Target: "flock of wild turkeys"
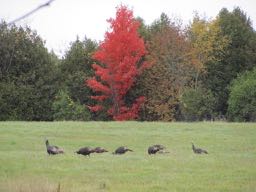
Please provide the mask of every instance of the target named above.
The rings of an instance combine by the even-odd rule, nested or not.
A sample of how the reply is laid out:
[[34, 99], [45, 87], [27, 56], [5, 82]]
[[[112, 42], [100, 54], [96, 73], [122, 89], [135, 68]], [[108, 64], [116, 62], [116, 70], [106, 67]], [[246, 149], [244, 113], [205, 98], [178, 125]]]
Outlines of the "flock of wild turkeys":
[[[91, 148], [93, 147], [84, 147], [82, 148], [81, 148], [75, 153], [80, 154], [86, 156], [90, 156], [91, 153], [102, 153], [107, 152], [109, 151], [101, 147]], [[53, 155], [60, 154], [64, 153], [64, 150], [56, 146], [54, 146], [50, 145], [48, 140], [46, 139], [45, 143], [46, 145], [47, 152], [49, 155]], [[158, 153], [169, 153], [163, 145], [155, 144], [157, 145], [150, 146], [148, 149], [148, 154], [150, 155]], [[119, 155], [124, 154], [128, 151], [133, 152], [133, 150], [123, 146], [119, 147], [111, 154], [117, 154]], [[192, 149], [195, 154], [207, 154], [209, 153], [205, 150], [200, 148], [196, 148], [192, 142]]]

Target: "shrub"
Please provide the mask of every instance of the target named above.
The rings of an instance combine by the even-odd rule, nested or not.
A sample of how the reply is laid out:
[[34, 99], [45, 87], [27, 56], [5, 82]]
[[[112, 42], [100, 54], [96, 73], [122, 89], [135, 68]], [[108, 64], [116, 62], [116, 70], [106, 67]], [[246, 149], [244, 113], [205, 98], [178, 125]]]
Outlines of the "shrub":
[[90, 120], [90, 113], [86, 107], [77, 102], [74, 102], [70, 97], [67, 91], [60, 91], [56, 97], [54, 102], [53, 103], [53, 107], [52, 107], [54, 112], [53, 116], [54, 120], [82, 120], [87, 121], [85, 120]]
[[206, 119], [208, 120], [213, 118], [214, 116], [215, 103], [215, 99], [211, 91], [201, 87], [199, 87], [195, 89], [190, 88], [186, 90], [183, 94], [181, 98], [181, 112], [184, 119], [185, 120], [190, 120], [188, 121], [195, 120], [202, 120]]
[[242, 74], [231, 83], [230, 90], [230, 94], [228, 102], [228, 119], [232, 121], [256, 121], [256, 68], [253, 69], [255, 70], [248, 72], [246, 72]]

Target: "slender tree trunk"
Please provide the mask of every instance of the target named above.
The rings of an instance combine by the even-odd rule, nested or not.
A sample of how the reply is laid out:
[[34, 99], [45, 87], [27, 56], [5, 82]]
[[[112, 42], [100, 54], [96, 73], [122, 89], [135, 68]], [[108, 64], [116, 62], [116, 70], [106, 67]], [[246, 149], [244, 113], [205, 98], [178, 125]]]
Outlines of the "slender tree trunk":
[[200, 71], [198, 70], [197, 69], [195, 80], [195, 89], [197, 89], [198, 84], [198, 80]]

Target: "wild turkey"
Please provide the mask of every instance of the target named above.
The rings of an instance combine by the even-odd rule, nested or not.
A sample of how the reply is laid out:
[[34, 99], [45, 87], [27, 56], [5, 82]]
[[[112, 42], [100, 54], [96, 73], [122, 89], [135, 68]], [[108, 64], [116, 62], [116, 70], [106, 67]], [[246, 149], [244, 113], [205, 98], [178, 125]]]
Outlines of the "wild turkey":
[[162, 145], [157, 144], [157, 145], [150, 146], [148, 149], [148, 153], [149, 155], [156, 154], [158, 152], [167, 153], [164, 151], [162, 151], [166, 148]]
[[46, 146], [47, 152], [49, 155], [53, 155], [60, 154], [64, 153], [64, 150], [56, 146], [53, 146], [49, 145], [49, 142], [47, 138], [45, 142]]
[[156, 154], [160, 149], [154, 146], [150, 146], [148, 149], [148, 153], [149, 155]]
[[109, 152], [107, 150], [101, 147], [97, 147], [94, 149], [95, 153], [100, 153]]
[[122, 146], [118, 148], [115, 150], [116, 151], [112, 153], [115, 154], [120, 154], [118, 155], [126, 153], [128, 151], [133, 152], [133, 150], [127, 148], [127, 147]]
[[209, 153], [205, 150], [200, 148], [196, 148], [192, 142], [192, 149], [195, 154], [203, 154], [203, 153], [207, 154]]
[[95, 150], [93, 148], [89, 147], [85, 147], [81, 148], [77, 151], [75, 152], [78, 154], [84, 155], [85, 156], [89, 156], [90, 158], [90, 154], [95, 152]]

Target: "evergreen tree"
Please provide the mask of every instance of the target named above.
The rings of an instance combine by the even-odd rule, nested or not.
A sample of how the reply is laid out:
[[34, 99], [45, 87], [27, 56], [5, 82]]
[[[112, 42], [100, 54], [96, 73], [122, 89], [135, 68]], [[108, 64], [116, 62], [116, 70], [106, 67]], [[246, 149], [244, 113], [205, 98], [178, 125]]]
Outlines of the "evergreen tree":
[[77, 38], [77, 40], [71, 44], [70, 48], [65, 55], [60, 67], [60, 69], [62, 76], [62, 89], [67, 91], [70, 95], [71, 99], [82, 104], [86, 104], [87, 105], [91, 104], [90, 97], [89, 97], [93, 92], [85, 85], [85, 81], [89, 79], [89, 78], [93, 76], [93, 70], [91, 66], [95, 61], [92, 57], [93, 53], [97, 50], [97, 43], [91, 40], [86, 38], [82, 41]]
[[3, 21], [0, 25], [0, 82], [0, 100], [1, 104], [0, 119], [3, 120], [52, 120], [52, 110], [51, 110], [53, 99], [57, 91], [58, 85], [58, 77], [56, 74], [56, 60], [53, 55], [48, 53], [47, 49], [45, 48], [43, 40], [33, 31], [29, 28], [16, 27], [16, 25], [8, 26]]

